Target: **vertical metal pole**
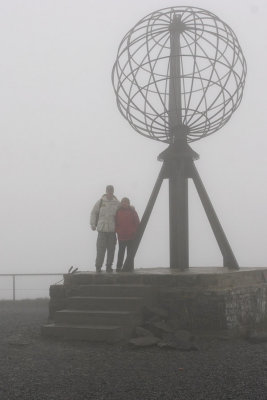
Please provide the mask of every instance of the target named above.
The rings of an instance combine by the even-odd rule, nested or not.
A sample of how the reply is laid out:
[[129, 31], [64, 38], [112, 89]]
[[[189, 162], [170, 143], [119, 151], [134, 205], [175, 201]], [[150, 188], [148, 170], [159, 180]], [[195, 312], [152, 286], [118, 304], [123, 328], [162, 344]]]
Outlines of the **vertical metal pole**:
[[16, 299], [15, 288], [15, 275], [12, 275], [13, 287], [13, 301], [17, 300]]
[[172, 138], [173, 144], [178, 137], [179, 133], [176, 128], [182, 125], [182, 121], [181, 82], [180, 78], [181, 74], [180, 60], [181, 56], [180, 43], [181, 23], [180, 18], [175, 15], [172, 21], [169, 26], [170, 36], [170, 71], [169, 94], [169, 122]]
[[169, 180], [169, 201], [170, 245], [170, 268], [176, 268], [180, 270], [183, 270], [189, 267], [189, 255], [188, 234], [189, 236], [188, 227], [188, 180], [185, 176], [186, 174], [184, 161], [182, 160], [178, 166], [178, 162], [172, 161], [172, 171]]
[[[188, 178], [186, 172], [186, 161], [184, 157], [177, 158], [170, 161], [169, 190], [169, 209], [170, 241], [170, 268], [174, 268], [183, 270], [189, 267], [188, 223]], [[175, 15], [169, 27], [170, 33], [170, 66], [169, 101], [169, 125], [173, 144], [182, 148], [186, 148], [186, 136], [182, 128], [183, 124], [182, 117], [181, 82], [181, 60], [180, 35], [183, 30], [183, 24], [180, 16]]]

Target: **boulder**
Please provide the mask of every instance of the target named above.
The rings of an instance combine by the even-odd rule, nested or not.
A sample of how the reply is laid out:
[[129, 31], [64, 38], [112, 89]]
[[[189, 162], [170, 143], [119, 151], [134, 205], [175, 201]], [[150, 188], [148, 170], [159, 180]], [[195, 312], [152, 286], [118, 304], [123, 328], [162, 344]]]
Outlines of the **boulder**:
[[145, 308], [145, 313], [148, 318], [150, 317], [157, 316], [161, 318], [168, 318], [168, 311], [165, 309], [161, 307], [150, 306]]
[[135, 347], [147, 347], [156, 345], [160, 340], [160, 339], [154, 336], [142, 336], [144, 337], [139, 337], [131, 339], [129, 342], [129, 344]]
[[153, 336], [152, 332], [147, 329], [144, 328], [139, 326], [140, 327], [136, 327], [135, 332], [136, 336], [139, 337]]
[[267, 332], [256, 332], [248, 336], [248, 340], [250, 343], [254, 343], [254, 344], [267, 342]]
[[164, 335], [161, 343], [161, 347], [169, 347], [184, 351], [187, 351], [198, 350], [198, 347], [194, 341], [194, 336], [189, 332], [185, 330], [180, 330], [170, 333]]

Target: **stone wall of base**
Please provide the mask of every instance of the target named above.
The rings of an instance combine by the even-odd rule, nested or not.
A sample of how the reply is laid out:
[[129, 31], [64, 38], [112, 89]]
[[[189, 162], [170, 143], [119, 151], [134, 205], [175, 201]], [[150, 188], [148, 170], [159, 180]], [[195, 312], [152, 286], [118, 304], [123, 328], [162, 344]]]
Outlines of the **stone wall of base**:
[[160, 291], [160, 303], [168, 310], [170, 317], [179, 320], [181, 328], [192, 330], [204, 330], [240, 332], [241, 333], [251, 329], [255, 329], [255, 326], [267, 323], [267, 284], [264, 283], [247, 287], [207, 290], [186, 289], [168, 288], [170, 289], [162, 288]]
[[228, 330], [229, 329], [236, 329], [244, 327], [251, 328], [259, 324], [263, 324], [267, 322], [267, 284], [262, 284], [243, 288], [237, 288], [233, 290], [229, 290], [225, 295], [225, 317]]

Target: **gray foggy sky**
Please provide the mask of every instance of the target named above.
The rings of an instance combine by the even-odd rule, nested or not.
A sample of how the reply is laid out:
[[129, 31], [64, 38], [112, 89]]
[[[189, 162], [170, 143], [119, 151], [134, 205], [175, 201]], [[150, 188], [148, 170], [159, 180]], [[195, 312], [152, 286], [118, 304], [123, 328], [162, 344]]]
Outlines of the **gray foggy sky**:
[[[80, 0], [0, 0], [0, 76], [1, 82], [0, 101], [1, 117], [0, 174], [1, 196], [0, 218], [1, 252], [1, 273], [66, 271], [71, 264], [85, 269], [94, 269], [96, 233], [89, 229], [89, 220], [91, 208], [104, 191], [106, 184], [114, 184], [117, 197], [129, 196], [141, 218], [161, 165], [157, 160], [158, 155], [167, 146], [145, 138], [134, 131], [118, 111], [111, 83], [111, 71], [119, 44], [125, 33], [143, 17], [153, 11], [170, 6], [190, 6], [203, 8], [214, 13], [231, 27], [237, 35], [248, 64], [248, 75], [243, 99], [240, 106], [225, 127], [211, 136], [191, 145], [201, 156], [196, 165], [235, 254], [241, 266], [266, 266], [267, 208], [266, 126], [267, 118], [267, 59], [266, 55], [267, 19], [267, 4], [265, 0], [197, 0], [193, 1], [139, 0], [106, 0], [102, 1]], [[164, 183], [136, 259], [136, 267], [169, 266], [168, 229], [168, 205], [167, 182]], [[194, 188], [190, 187], [190, 266], [222, 265], [222, 258]]]

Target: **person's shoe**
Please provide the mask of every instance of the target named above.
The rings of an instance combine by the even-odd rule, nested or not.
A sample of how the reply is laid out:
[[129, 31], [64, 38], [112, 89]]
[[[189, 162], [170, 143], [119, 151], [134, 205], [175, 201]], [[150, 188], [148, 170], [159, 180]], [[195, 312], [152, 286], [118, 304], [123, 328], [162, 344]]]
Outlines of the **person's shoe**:
[[107, 274], [108, 273], [112, 273], [113, 271], [112, 267], [111, 266], [107, 266], [106, 269]]
[[102, 271], [101, 272], [101, 267], [96, 267], [96, 273], [101, 273]]
[[116, 270], [117, 273], [121, 272], [122, 268], [121, 267], [117, 267]]

